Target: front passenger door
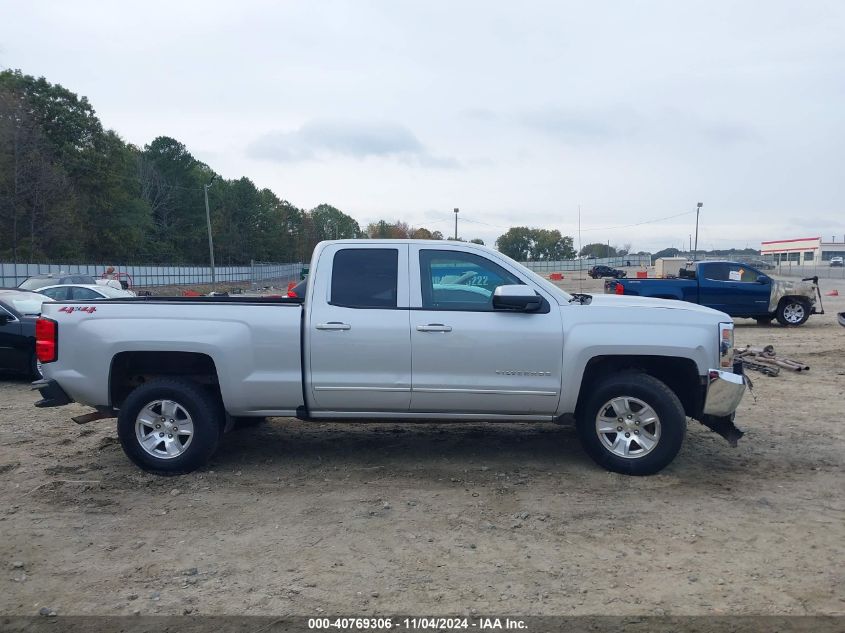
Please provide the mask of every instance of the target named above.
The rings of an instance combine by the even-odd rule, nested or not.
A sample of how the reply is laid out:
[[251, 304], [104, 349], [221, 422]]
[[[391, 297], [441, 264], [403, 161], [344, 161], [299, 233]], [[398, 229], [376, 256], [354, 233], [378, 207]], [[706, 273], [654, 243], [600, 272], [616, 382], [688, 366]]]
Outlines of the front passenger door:
[[501, 285], [524, 284], [524, 280], [487, 257], [462, 251], [411, 246], [411, 275], [420, 281], [412, 298], [411, 324], [413, 390], [410, 410], [417, 412], [551, 416], [556, 410], [560, 395], [562, 372], [562, 327], [560, 310], [546, 299], [541, 310], [533, 313], [498, 311], [493, 309], [492, 298], [495, 288]]

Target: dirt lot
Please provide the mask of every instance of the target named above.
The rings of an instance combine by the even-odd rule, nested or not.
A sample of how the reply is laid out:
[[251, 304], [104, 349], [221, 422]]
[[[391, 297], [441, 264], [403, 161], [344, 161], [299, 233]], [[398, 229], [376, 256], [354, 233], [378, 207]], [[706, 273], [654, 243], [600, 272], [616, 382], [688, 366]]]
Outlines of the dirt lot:
[[[554, 425], [474, 424], [308, 424], [285, 418], [229, 435], [208, 470], [170, 480], [144, 474], [123, 458], [110, 420], [79, 427], [68, 418], [88, 410], [81, 406], [39, 411], [25, 381], [0, 380], [0, 613], [35, 614], [44, 606], [62, 614], [321, 614], [449, 613], [578, 614], [845, 614], [845, 490], [843, 476], [845, 393], [845, 330], [835, 323], [835, 310], [845, 310], [844, 282], [826, 282], [826, 289], [838, 283], [843, 297], [826, 300], [828, 313], [795, 330], [739, 323], [736, 343], [774, 344], [778, 352], [806, 360], [812, 371], [769, 378], [754, 374], [756, 399], [747, 396], [739, 412], [739, 423], [748, 433], [736, 449], [693, 421], [681, 454], [661, 475], [631, 479], [600, 470], [581, 452], [573, 429]], [[601, 284], [587, 279], [582, 289], [595, 292]]]

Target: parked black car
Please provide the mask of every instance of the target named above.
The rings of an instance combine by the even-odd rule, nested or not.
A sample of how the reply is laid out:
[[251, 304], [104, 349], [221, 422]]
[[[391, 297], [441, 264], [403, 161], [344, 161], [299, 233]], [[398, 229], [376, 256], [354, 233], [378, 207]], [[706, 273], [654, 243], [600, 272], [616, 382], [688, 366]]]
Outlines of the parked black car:
[[97, 282], [92, 276], [84, 274], [72, 274], [60, 273], [56, 274], [48, 273], [44, 274], [34, 275], [29, 277], [18, 285], [19, 290], [27, 290], [36, 291], [47, 286], [71, 284], [88, 284], [93, 285]]
[[590, 268], [587, 274], [591, 277], [595, 279], [606, 277], [622, 278], [626, 277], [626, 272], [623, 270], [617, 269], [604, 265], [598, 265]]
[[40, 313], [42, 302], [53, 300], [39, 293], [14, 289], [0, 289], [0, 371], [28, 375], [34, 378], [40, 378], [35, 351], [35, 323]]

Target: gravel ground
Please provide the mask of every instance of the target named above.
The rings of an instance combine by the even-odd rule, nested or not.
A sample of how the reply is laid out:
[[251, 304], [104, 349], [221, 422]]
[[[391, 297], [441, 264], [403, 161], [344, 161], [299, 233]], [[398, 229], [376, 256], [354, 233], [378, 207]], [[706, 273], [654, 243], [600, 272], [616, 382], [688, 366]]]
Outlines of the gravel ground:
[[[37, 397], [23, 380], [0, 379], [0, 614], [36, 615], [42, 608], [62, 614], [466, 614], [473, 613], [558, 614], [845, 614], [845, 489], [843, 485], [845, 374], [845, 330], [835, 323], [835, 310], [845, 310], [845, 297], [825, 299], [828, 313], [797, 329], [738, 323], [737, 344], [774, 345], [778, 352], [807, 361], [812, 371], [769, 378], [753, 374], [756, 398], [745, 398], [737, 421], [748, 433], [736, 449], [694, 421], [675, 463], [655, 477], [631, 478], [599, 470], [581, 451], [573, 429], [549, 424], [322, 424], [283, 419], [229, 434], [209, 468], [184, 477], [162, 478], [140, 472], [121, 454], [112, 420], [77, 427], [68, 418], [88, 410], [78, 405], [40, 411], [31, 406]], [[599, 282], [564, 279], [562, 286], [598, 292]]]

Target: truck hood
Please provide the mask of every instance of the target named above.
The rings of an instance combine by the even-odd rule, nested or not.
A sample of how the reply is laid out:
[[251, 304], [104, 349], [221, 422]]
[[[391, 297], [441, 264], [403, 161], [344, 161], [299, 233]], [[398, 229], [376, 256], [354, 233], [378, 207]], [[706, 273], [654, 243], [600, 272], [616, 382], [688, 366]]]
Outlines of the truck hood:
[[644, 297], [632, 295], [593, 294], [590, 306], [629, 308], [651, 308], [683, 310], [722, 317], [724, 321], [732, 321], [731, 317], [724, 313], [704, 306], [688, 302], [673, 300]]

